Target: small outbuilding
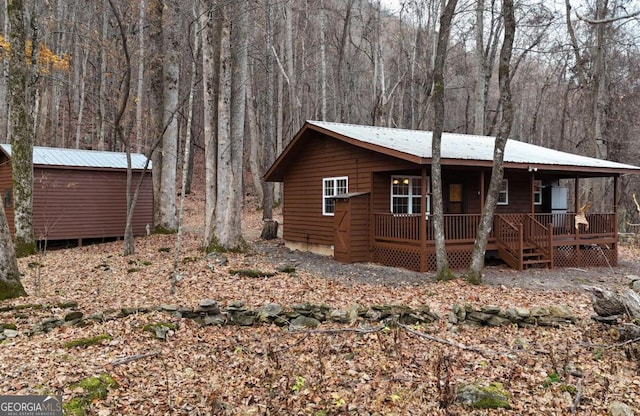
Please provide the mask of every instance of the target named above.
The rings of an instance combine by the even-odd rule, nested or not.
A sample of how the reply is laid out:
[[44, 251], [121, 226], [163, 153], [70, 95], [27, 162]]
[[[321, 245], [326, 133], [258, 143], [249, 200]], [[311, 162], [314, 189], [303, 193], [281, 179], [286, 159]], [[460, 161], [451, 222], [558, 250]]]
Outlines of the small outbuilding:
[[[33, 226], [37, 241], [78, 240], [78, 244], [87, 239], [97, 239], [118, 238], [124, 235], [126, 220], [126, 196], [127, 164], [126, 153], [58, 148], [34, 147], [33, 156], [34, 174], [33, 197]], [[153, 220], [153, 192], [150, 161], [146, 169], [147, 157], [141, 154], [131, 154], [131, 163], [133, 175], [132, 188], [135, 189], [142, 175], [144, 175], [134, 214], [133, 227], [134, 235], [144, 235]], [[8, 223], [12, 234], [15, 232], [14, 221], [14, 209], [12, 193], [11, 144], [0, 144], [0, 190]]]
[[[387, 265], [423, 271], [436, 269], [431, 199], [431, 132], [314, 121], [307, 121], [264, 176], [267, 181], [283, 182], [283, 237], [288, 247], [328, 254], [343, 262], [371, 261]], [[509, 139], [504, 153], [504, 175], [487, 250], [495, 253], [513, 268], [612, 266], [617, 264], [618, 228], [617, 208], [619, 175], [640, 173], [639, 167], [576, 155]], [[450, 266], [456, 269], [468, 268], [491, 174], [495, 137], [445, 133], [442, 137], [442, 166], [445, 237]], [[579, 182], [585, 178], [611, 178], [611, 185], [602, 212], [589, 211], [589, 201], [578, 198]]]

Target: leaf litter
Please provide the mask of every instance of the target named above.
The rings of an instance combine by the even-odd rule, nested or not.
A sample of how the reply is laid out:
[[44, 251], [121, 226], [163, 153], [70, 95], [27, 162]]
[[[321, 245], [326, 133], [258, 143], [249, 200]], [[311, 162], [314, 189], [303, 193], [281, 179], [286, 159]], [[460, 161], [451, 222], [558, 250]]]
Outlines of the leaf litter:
[[[488, 268], [485, 286], [470, 286], [461, 281], [434, 283], [431, 276], [372, 265], [340, 265], [331, 260], [287, 251], [280, 242], [257, 242], [262, 220], [254, 204], [244, 210], [245, 234], [253, 247], [246, 253], [225, 253], [228, 263], [221, 265], [200, 250], [203, 194], [193, 193], [187, 200], [186, 229], [180, 271], [183, 277], [174, 296], [169, 293], [173, 265], [174, 235], [155, 235], [136, 239], [136, 256], [123, 257], [121, 241], [52, 251], [40, 256], [19, 260], [29, 298], [0, 302], [1, 307], [29, 303], [48, 307], [0, 311], [0, 323], [14, 323], [20, 335], [0, 343], [0, 390], [5, 394], [61, 394], [66, 402], [78, 394], [70, 387], [82, 379], [108, 373], [118, 385], [104, 399], [91, 402], [90, 414], [112, 415], [277, 414], [332, 415], [487, 414], [483, 411], [462, 407], [451, 394], [461, 384], [501, 382], [510, 393], [511, 410], [492, 410], [490, 414], [607, 414], [609, 405], [617, 400], [635, 408], [640, 402], [640, 360], [612, 339], [605, 326], [591, 321], [591, 303], [579, 284], [592, 279], [615, 288], [625, 283], [625, 274], [640, 272], [633, 260], [638, 258], [638, 248], [621, 248], [623, 268], [517, 273], [498, 267]], [[372, 333], [346, 332], [296, 332], [273, 325], [208, 327], [158, 311], [94, 323], [85, 327], [67, 325], [30, 336], [27, 331], [43, 319], [64, 316], [65, 310], [51, 305], [74, 300], [85, 315], [165, 304], [196, 307], [202, 299], [216, 299], [222, 306], [238, 300], [253, 308], [272, 303], [288, 306], [305, 302], [345, 309], [353, 305], [402, 304], [416, 307], [426, 304], [442, 318], [437, 322], [411, 329], [457, 343], [499, 353], [485, 355], [416, 337], [396, 326]], [[557, 327], [476, 327], [448, 324], [446, 317], [454, 304], [498, 307], [566, 305], [577, 319], [576, 324]], [[155, 338], [144, 326], [177, 321], [179, 325], [163, 340]], [[86, 347], [64, 348], [66, 342], [105, 334], [112, 337]], [[530, 277], [542, 282], [555, 279], [565, 282], [556, 287], [532, 287], [512, 282]], [[230, 274], [229, 270], [253, 269], [276, 274], [271, 277], [247, 277]], [[277, 272], [282, 261], [296, 264], [295, 273]], [[341, 327], [336, 324], [322, 323], [320, 330]], [[27, 266], [36, 260], [40, 269]], [[129, 356], [137, 359], [118, 364]]]

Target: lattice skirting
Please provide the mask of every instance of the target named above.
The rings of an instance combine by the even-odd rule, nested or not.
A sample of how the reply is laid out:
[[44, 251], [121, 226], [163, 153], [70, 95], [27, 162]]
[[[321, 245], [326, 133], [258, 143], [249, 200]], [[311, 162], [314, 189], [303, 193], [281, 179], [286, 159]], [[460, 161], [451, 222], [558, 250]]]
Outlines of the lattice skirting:
[[380, 264], [393, 267], [405, 268], [411, 270], [420, 271], [420, 248], [408, 246], [400, 248], [396, 246], [381, 244], [374, 244], [372, 249], [373, 261]]
[[597, 245], [566, 246], [562, 246], [554, 247], [553, 255], [554, 257], [554, 267], [596, 267], [617, 266], [618, 262], [618, 258], [617, 247], [606, 245]]
[[[568, 245], [555, 247], [553, 251], [554, 261], [554, 267], [560, 268], [565, 267], [598, 267], [617, 266], [618, 262], [617, 246], [611, 245]], [[374, 244], [372, 248], [373, 261], [387, 266], [404, 268], [411, 270], [420, 271], [420, 248], [413, 246], [400, 247], [396, 245], [386, 244]], [[459, 269], [467, 269], [471, 261], [472, 248], [455, 250], [450, 247], [447, 251], [450, 268], [454, 270]], [[436, 257], [434, 251], [427, 251], [426, 256], [426, 271], [436, 271]]]
[[[420, 248], [409, 246], [401, 248], [397, 246], [381, 244], [373, 244], [373, 260], [374, 262], [388, 266], [405, 268], [411, 270], [420, 271]], [[447, 252], [450, 268], [454, 270], [459, 269], [466, 269], [470, 265], [472, 249], [448, 249]], [[434, 250], [426, 252], [426, 271], [433, 271], [437, 270], [436, 257]]]

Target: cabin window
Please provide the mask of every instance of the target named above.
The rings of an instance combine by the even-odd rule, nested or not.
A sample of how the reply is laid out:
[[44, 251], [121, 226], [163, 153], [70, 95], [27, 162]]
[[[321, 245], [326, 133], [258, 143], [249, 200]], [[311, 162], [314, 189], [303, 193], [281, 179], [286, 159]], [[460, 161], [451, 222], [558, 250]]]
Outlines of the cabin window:
[[323, 215], [330, 216], [335, 215], [335, 201], [333, 197], [348, 193], [348, 177], [343, 177], [323, 178]]
[[[391, 212], [395, 214], [417, 214], [421, 212], [421, 176], [392, 176], [391, 181]], [[430, 202], [430, 196], [429, 194], [430, 182], [427, 178], [427, 208], [426, 212], [429, 212]]]
[[508, 179], [503, 179], [498, 194], [497, 205], [508, 205], [509, 201]]
[[533, 183], [533, 195], [534, 205], [542, 205], [542, 181], [540, 180], [534, 180]]

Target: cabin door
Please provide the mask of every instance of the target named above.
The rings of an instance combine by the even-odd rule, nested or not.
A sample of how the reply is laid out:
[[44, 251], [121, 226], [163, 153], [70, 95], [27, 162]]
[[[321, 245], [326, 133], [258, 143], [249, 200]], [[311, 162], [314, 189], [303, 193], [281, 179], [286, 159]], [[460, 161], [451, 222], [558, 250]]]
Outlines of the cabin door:
[[369, 250], [369, 194], [359, 194], [352, 196], [346, 196], [342, 198], [336, 198], [335, 206], [334, 229], [334, 257], [337, 261], [348, 263], [367, 261], [370, 259]]
[[446, 214], [462, 214], [465, 212], [464, 201], [464, 188], [462, 183], [448, 183], [448, 196]]

